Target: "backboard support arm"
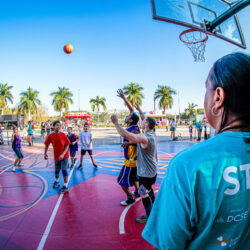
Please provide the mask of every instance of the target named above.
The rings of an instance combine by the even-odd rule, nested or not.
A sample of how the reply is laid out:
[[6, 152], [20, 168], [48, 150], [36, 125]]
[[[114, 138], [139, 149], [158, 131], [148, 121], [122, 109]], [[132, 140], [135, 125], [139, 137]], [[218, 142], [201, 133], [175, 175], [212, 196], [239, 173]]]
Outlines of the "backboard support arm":
[[217, 18], [210, 22], [205, 21], [206, 30], [212, 32], [215, 28], [226, 20], [228, 19], [247, 6], [250, 5], [250, 0], [241, 0], [233, 5], [226, 11], [219, 16]]

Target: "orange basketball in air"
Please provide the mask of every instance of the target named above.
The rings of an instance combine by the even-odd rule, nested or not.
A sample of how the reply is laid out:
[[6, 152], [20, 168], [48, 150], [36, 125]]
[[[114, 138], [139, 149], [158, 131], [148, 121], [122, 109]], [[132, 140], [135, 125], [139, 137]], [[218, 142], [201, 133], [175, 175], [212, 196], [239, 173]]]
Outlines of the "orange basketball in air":
[[73, 46], [70, 44], [66, 44], [64, 47], [64, 52], [67, 54], [69, 54], [73, 52]]

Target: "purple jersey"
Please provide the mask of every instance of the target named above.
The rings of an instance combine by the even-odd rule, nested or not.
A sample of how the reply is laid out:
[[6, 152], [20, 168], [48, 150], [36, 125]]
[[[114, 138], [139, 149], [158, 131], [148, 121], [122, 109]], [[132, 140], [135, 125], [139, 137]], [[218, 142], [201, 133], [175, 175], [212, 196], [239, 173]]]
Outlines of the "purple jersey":
[[21, 139], [20, 135], [14, 134], [14, 140], [12, 144], [12, 148], [14, 149], [17, 148], [21, 148], [22, 144], [21, 146]]
[[69, 148], [70, 152], [74, 152], [78, 151], [78, 143], [76, 143], [73, 145], [72, 146], [72, 142], [74, 142], [79, 138], [74, 134], [72, 133], [71, 135], [67, 135], [68, 138], [71, 143], [69, 146]]

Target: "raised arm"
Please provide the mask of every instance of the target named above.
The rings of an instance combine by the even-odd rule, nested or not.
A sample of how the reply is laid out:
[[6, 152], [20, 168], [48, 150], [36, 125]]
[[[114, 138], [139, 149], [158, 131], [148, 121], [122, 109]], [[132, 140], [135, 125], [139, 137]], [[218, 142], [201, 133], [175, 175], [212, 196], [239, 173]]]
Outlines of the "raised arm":
[[142, 111], [138, 103], [135, 103], [135, 107], [138, 111], [140, 114], [140, 115], [142, 122], [145, 118], [145, 116]]
[[138, 143], [142, 144], [146, 147], [148, 143], [148, 140], [144, 133], [138, 134], [130, 133], [124, 129], [119, 125], [117, 117], [114, 115], [112, 115], [111, 118], [112, 123], [115, 124], [117, 131], [121, 136], [129, 141], [134, 143]]
[[134, 109], [132, 105], [129, 101], [125, 96], [122, 89], [118, 89], [117, 94], [117, 96], [123, 99], [131, 114], [132, 113], [134, 112]]

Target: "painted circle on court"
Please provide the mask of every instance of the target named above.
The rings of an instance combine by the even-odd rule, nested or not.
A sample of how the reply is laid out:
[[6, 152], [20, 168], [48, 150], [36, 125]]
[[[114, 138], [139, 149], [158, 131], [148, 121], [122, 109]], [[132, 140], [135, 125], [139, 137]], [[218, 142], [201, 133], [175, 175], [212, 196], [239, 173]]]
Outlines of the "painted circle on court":
[[43, 198], [47, 191], [48, 187], [46, 180], [43, 177], [36, 173], [32, 173], [28, 171], [24, 171], [20, 172], [6, 172], [0, 176], [0, 221], [3, 221], [13, 217], [22, 213], [34, 206]]

